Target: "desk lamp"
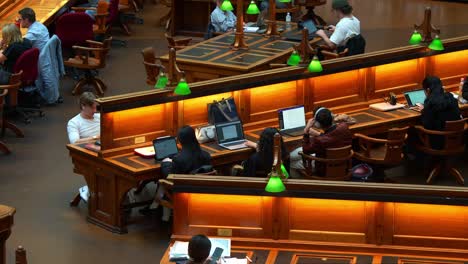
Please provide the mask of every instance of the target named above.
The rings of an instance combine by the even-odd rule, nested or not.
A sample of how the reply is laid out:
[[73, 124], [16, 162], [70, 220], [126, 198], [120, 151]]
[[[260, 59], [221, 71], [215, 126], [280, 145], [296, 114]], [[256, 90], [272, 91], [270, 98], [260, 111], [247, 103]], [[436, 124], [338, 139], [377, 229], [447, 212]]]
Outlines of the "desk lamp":
[[220, 8], [222, 9], [220, 10], [226, 11], [230, 11], [234, 10], [234, 9], [231, 2], [229, 1], [231, 0], [224, 0]]
[[283, 179], [285, 179], [289, 176], [286, 170], [282, 164], [281, 157], [282, 157], [281, 152], [281, 137], [279, 133], [275, 133], [274, 138], [274, 159], [272, 171], [269, 174], [269, 179], [267, 184], [265, 188], [265, 191], [273, 193], [277, 193], [287, 190], [283, 183]]
[[182, 76], [179, 81], [174, 91], [175, 94], [180, 95], [187, 95], [191, 94], [191, 91], [189, 86], [186, 80], [185, 76], [185, 72], [182, 72]]
[[161, 69], [160, 68], [160, 72], [156, 83], [154, 87], [154, 88], [161, 89], [166, 87], [168, 80], [168, 78], [165, 72]]
[[443, 44], [438, 35], [435, 36], [435, 37], [428, 47], [429, 49], [433, 50], [440, 51], [444, 50], [444, 48]]
[[421, 43], [422, 39], [422, 35], [416, 30], [415, 29], [409, 41], [409, 44], [412, 45], [416, 45]]
[[295, 66], [299, 65], [300, 61], [301, 61], [301, 57], [295, 47], [287, 62], [287, 65], [291, 66]]
[[[441, 51], [439, 50], [444, 50], [443, 44], [438, 35], [440, 34], [440, 30], [434, 26], [431, 22], [432, 16], [430, 7], [426, 7], [425, 11], [425, 15], [422, 24], [418, 25], [414, 25], [415, 31], [411, 37], [409, 43], [413, 45], [421, 43], [421, 42], [425, 44], [429, 44], [428, 48], [434, 50]], [[432, 33], [436, 34], [434, 40], [432, 37]], [[418, 30], [422, 31], [422, 34], [419, 34]]]
[[260, 11], [254, 0], [252, 0], [249, 5], [247, 9], [246, 14], [252, 15], [259, 14], [260, 12]]
[[314, 55], [314, 56], [308, 67], [308, 71], [311, 72], [316, 72], [314, 73], [322, 72], [323, 70], [322, 66], [317, 56], [318, 55]]

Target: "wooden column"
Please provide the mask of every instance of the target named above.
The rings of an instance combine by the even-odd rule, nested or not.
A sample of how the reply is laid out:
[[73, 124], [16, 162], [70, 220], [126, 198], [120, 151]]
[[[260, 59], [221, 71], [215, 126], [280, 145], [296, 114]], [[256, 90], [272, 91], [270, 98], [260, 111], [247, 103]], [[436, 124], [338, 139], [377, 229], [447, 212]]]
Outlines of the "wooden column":
[[6, 246], [6, 241], [10, 235], [11, 233], [11, 228], [13, 224], [13, 216], [16, 212], [15, 208], [10, 207], [8, 206], [0, 205], [0, 264], [6, 264], [6, 249], [5, 244]]

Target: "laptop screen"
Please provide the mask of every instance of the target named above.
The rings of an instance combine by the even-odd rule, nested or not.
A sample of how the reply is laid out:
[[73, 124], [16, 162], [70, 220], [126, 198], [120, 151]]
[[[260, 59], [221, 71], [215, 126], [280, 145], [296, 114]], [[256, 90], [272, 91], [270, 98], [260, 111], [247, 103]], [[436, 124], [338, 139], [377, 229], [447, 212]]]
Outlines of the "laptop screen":
[[407, 101], [408, 105], [408, 106], [412, 107], [419, 103], [423, 104], [426, 98], [426, 97], [425, 93], [423, 89], [419, 90], [418, 90], [407, 92], [404, 93], [406, 101]]
[[216, 124], [216, 131], [218, 143], [220, 144], [244, 139], [244, 135], [242, 125], [243, 124], [239, 121], [235, 121], [231, 122], [228, 122], [224, 123]]
[[288, 108], [279, 110], [279, 125], [281, 130], [286, 129], [291, 129], [299, 127], [305, 127], [306, 124], [305, 119], [305, 115], [304, 106], [295, 106], [297, 107]]
[[168, 137], [163, 137], [153, 140], [153, 144], [155, 151], [155, 159], [160, 160], [169, 157], [178, 153], [177, 143], [175, 137], [167, 136]]

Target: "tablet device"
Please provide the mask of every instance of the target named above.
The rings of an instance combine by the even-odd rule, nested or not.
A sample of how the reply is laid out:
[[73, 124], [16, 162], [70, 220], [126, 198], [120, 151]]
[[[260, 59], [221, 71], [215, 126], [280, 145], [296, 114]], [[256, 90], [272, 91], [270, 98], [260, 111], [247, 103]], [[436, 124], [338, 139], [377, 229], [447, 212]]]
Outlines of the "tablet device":
[[153, 141], [153, 145], [155, 153], [155, 159], [159, 161], [169, 157], [171, 157], [177, 154], [178, 152], [176, 138], [171, 136], [167, 136], [165, 137], [161, 137], [154, 140]]

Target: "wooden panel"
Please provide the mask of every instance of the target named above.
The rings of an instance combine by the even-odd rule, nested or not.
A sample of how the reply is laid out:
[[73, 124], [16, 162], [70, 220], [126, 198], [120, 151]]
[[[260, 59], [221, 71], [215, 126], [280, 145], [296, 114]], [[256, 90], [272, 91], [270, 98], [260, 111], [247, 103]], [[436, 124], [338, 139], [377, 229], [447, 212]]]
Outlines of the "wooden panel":
[[418, 59], [413, 59], [415, 60], [410, 60], [401, 62], [383, 65], [375, 67], [375, 84], [374, 88], [376, 94], [372, 97], [377, 98], [381, 98], [388, 95], [389, 92], [393, 92], [399, 94], [406, 90], [414, 89], [420, 85], [421, 81], [421, 76], [418, 65], [419, 63]]
[[164, 130], [166, 120], [164, 114], [165, 104], [156, 105], [147, 107], [135, 108], [135, 109], [116, 112], [113, 114], [114, 126], [114, 138], [127, 137], [135, 134], [139, 134], [148, 133], [157, 130]]
[[331, 241], [340, 241], [365, 243], [365, 234], [367, 230], [366, 211], [366, 202], [358, 201], [329, 200], [313, 199], [290, 198], [289, 223], [290, 235], [289, 239], [306, 240]]
[[266, 119], [277, 118], [277, 110], [283, 108], [293, 106], [297, 104], [298, 100], [296, 97], [296, 81], [291, 82], [287, 82], [274, 85], [264, 86], [255, 88], [250, 90], [250, 114], [251, 122], [260, 121]]
[[94, 199], [90, 199], [93, 204], [93, 210], [95, 213], [94, 217], [103, 221], [112, 221], [112, 216], [115, 214], [114, 209], [115, 182], [113, 176], [109, 173], [105, 173], [101, 170], [96, 172], [95, 184], [94, 189]]
[[183, 103], [183, 116], [182, 120], [183, 124], [197, 125], [202, 124], [206, 124], [208, 121], [207, 103], [211, 103], [215, 100], [219, 101], [219, 100], [230, 97], [234, 94], [232, 92], [228, 93], [225, 93], [207, 96], [186, 100]]
[[453, 52], [445, 54], [433, 56], [431, 59], [432, 63], [431, 68], [431, 74], [440, 77], [444, 81], [444, 85], [458, 84], [460, 80], [459, 78], [468, 75], [468, 50], [463, 51]]
[[316, 77], [312, 79], [314, 83], [313, 97], [314, 105], [318, 105], [318, 104], [331, 107], [341, 105], [346, 103], [350, 103], [359, 101], [359, 90], [362, 85], [359, 81], [359, 72], [360, 71], [356, 70], [346, 72]]

